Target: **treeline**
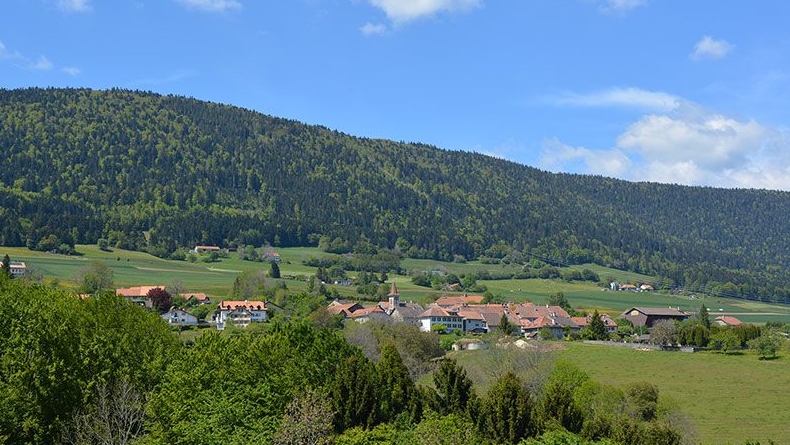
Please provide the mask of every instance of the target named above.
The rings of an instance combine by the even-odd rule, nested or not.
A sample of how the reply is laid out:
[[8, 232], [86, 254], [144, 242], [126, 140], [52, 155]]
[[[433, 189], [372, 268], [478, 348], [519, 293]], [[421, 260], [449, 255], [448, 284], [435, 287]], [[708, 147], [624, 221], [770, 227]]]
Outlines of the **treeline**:
[[784, 240], [789, 228], [784, 215], [790, 211], [790, 194], [763, 190], [733, 190], [628, 182], [599, 177], [549, 173], [476, 153], [446, 151], [425, 145], [357, 138], [321, 127], [307, 125], [225, 105], [133, 90], [36, 89], [0, 90], [0, 236], [0, 244], [66, 252], [76, 243], [93, 243], [104, 238], [113, 246], [147, 251], [165, 258], [180, 249], [202, 243], [229, 247], [318, 245], [330, 252], [366, 252], [370, 247], [396, 250], [409, 257], [454, 260], [518, 261], [522, 258], [540, 258], [554, 265], [593, 263], [661, 277], [670, 287], [683, 287], [728, 296], [745, 296], [766, 301], [790, 301], [786, 272], [790, 266], [790, 247]]
[[[436, 334], [422, 333], [414, 326], [354, 325], [354, 329], [321, 328], [307, 320], [321, 317], [286, 319], [223, 333], [207, 332], [184, 347], [158, 315], [110, 294], [81, 299], [69, 291], [0, 278], [0, 389], [0, 438], [7, 444], [102, 443], [179, 444], [317, 443], [354, 444], [540, 444], [557, 437], [581, 444], [682, 444], [691, 435], [676, 413], [662, 404], [655, 386], [640, 383], [621, 390], [596, 383], [570, 365], [558, 365], [545, 376], [536, 365], [533, 378], [526, 379], [512, 372], [502, 372], [488, 389], [481, 392], [456, 362], [443, 357], [433, 373], [433, 386], [415, 385], [414, 378], [434, 368], [434, 360], [442, 355]], [[518, 349], [515, 354], [535, 354]]]

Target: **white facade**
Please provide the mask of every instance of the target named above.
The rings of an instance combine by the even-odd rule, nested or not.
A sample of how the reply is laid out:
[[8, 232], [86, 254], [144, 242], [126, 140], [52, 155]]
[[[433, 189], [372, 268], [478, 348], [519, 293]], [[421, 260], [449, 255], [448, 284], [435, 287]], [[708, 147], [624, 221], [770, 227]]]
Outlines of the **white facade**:
[[267, 317], [265, 303], [261, 301], [243, 301], [221, 301], [214, 317], [218, 329], [222, 330], [228, 322], [235, 326], [245, 327], [252, 323], [258, 323], [266, 321]]
[[171, 325], [175, 326], [178, 325], [198, 325], [198, 318], [181, 309], [177, 308], [172, 308], [168, 311], [160, 316]]

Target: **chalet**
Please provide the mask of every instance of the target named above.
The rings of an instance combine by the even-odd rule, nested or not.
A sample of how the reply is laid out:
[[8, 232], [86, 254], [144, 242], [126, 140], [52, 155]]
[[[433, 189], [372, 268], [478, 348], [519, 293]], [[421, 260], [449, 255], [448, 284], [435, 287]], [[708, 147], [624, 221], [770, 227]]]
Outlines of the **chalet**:
[[743, 322], [739, 319], [735, 317], [729, 316], [717, 316], [714, 321], [717, 325], [735, 327], [743, 325]]
[[174, 326], [182, 326], [197, 325], [198, 321], [197, 317], [179, 308], [171, 307], [169, 311], [161, 315], [162, 319], [164, 319], [169, 325]]
[[267, 320], [267, 311], [266, 304], [262, 301], [251, 301], [245, 300], [243, 301], [221, 301], [218, 306], [213, 318], [216, 323], [217, 329], [222, 330], [228, 322], [235, 326], [245, 327], [252, 323], [259, 323]]
[[156, 289], [165, 289], [165, 285], [153, 285], [151, 286], [140, 286], [116, 289], [116, 295], [121, 296], [128, 301], [135, 303], [148, 308], [152, 307], [152, 303], [148, 295], [151, 290]]
[[669, 320], [683, 321], [688, 318], [688, 314], [673, 308], [656, 308], [634, 307], [623, 312], [621, 317], [629, 320], [634, 327], [642, 326], [651, 327], [660, 321]]

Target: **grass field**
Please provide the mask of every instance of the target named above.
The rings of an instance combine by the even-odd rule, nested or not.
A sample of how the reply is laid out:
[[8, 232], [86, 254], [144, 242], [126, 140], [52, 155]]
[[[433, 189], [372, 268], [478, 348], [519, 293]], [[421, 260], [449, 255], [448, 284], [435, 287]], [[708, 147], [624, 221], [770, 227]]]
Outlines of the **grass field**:
[[558, 359], [574, 363], [599, 382], [621, 387], [635, 381], [649, 381], [659, 388], [661, 396], [673, 399], [694, 421], [702, 444], [742, 444], [748, 440], [760, 440], [764, 445], [769, 438], [777, 444], [790, 445], [790, 351], [781, 351], [779, 359], [763, 361], [750, 352], [739, 355], [726, 355], [715, 353], [693, 353], [633, 350], [629, 348], [570, 343], [565, 343], [566, 348], [556, 352]]

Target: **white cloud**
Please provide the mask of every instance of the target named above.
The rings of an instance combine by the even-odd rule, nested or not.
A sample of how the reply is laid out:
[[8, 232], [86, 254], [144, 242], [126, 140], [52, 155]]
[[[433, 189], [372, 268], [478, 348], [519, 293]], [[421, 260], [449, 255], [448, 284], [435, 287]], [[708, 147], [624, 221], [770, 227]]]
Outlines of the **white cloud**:
[[611, 13], [624, 13], [643, 5], [647, 4], [647, 0], [596, 0], [600, 4], [599, 8], [604, 12]]
[[542, 166], [553, 171], [568, 171], [617, 177], [629, 180], [736, 188], [761, 188], [790, 190], [790, 132], [766, 126], [754, 120], [743, 120], [713, 112], [691, 102], [679, 99], [680, 106], [666, 113], [648, 114], [629, 125], [616, 140], [612, 148], [602, 149], [569, 146], [556, 139], [549, 140], [543, 147]]
[[694, 50], [691, 55], [691, 58], [696, 60], [703, 59], [718, 59], [727, 55], [733, 48], [733, 46], [724, 40], [716, 40], [708, 36], [704, 36], [700, 41], [696, 43]]
[[630, 87], [632, 88], [613, 88], [606, 90], [584, 94], [567, 93], [549, 100], [558, 105], [563, 105], [587, 107], [607, 107], [614, 106], [666, 112], [674, 110], [680, 106], [682, 99], [676, 96], [667, 93], [650, 91]]
[[363, 34], [367, 36], [376, 35], [380, 35], [386, 33], [387, 29], [387, 26], [383, 24], [374, 24], [369, 22], [359, 28]]
[[41, 71], [50, 70], [53, 68], [53, 64], [46, 56], [42, 55], [34, 60], [19, 52], [10, 50], [0, 41], [0, 60], [9, 60], [11, 64], [19, 68], [29, 70], [37, 70]]
[[397, 23], [402, 23], [433, 15], [439, 12], [452, 12], [469, 10], [478, 7], [482, 5], [482, 0], [369, 0], [370, 4], [383, 10], [391, 21]]
[[36, 70], [48, 70], [52, 69], [53, 65], [51, 61], [49, 61], [46, 57], [42, 55], [34, 62], [28, 63], [28, 68]]
[[630, 159], [618, 149], [606, 150], [594, 150], [583, 147], [575, 147], [562, 143], [558, 138], [552, 138], [544, 141], [540, 164], [545, 168], [555, 171], [567, 171], [569, 167], [575, 167], [571, 170], [598, 174], [615, 177], [621, 176], [627, 172], [632, 163]]
[[89, 11], [91, 8], [89, 4], [90, 0], [58, 0], [58, 7], [63, 10], [70, 11], [80, 12]]
[[71, 76], [76, 76], [80, 74], [81, 74], [81, 70], [79, 68], [73, 67], [65, 67], [61, 69], [61, 71]]
[[239, 10], [242, 8], [242, 4], [235, 0], [174, 0], [190, 9], [195, 9], [210, 12], [223, 12], [231, 10]]

